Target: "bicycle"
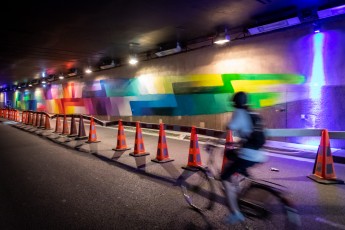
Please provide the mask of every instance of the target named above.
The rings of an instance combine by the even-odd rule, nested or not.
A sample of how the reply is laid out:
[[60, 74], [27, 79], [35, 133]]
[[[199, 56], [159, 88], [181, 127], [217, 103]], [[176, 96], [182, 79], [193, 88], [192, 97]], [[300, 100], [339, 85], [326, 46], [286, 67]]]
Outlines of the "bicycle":
[[[289, 194], [284, 186], [279, 184], [264, 180], [256, 179], [247, 176], [242, 173], [237, 175], [242, 177], [239, 184], [238, 203], [241, 211], [246, 218], [244, 224], [246, 228], [250, 228], [249, 220], [251, 220], [253, 225], [257, 228], [268, 229], [289, 229], [298, 228], [301, 224], [299, 215], [292, 201], [288, 197]], [[208, 141], [204, 148], [208, 154], [207, 166], [203, 166], [197, 167], [187, 175], [181, 175], [179, 182], [181, 188], [185, 199], [190, 206], [195, 210], [202, 212], [212, 209], [216, 201], [220, 199], [219, 195], [215, 192], [217, 183], [223, 193], [223, 199], [225, 190], [219, 178], [221, 171], [215, 164], [215, 150], [220, 150], [224, 151], [223, 143], [218, 141]]]

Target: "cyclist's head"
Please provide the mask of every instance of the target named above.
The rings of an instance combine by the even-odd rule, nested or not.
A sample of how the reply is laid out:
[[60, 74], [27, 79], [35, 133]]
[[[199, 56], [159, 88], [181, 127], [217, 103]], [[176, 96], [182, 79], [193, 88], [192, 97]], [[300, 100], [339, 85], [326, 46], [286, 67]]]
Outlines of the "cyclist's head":
[[237, 108], [247, 109], [247, 94], [245, 92], [241, 91], [236, 93], [235, 93], [232, 98], [233, 105], [236, 109]]

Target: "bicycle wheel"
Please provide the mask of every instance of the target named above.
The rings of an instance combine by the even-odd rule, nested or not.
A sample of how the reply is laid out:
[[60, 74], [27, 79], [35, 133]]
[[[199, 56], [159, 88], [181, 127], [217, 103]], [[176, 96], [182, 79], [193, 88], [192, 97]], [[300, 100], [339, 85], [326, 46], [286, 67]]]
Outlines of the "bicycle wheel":
[[212, 180], [209, 175], [207, 170], [200, 168], [198, 171], [189, 173], [182, 178], [180, 185], [185, 199], [190, 206], [194, 209], [200, 211], [205, 211], [211, 209], [213, 205], [214, 201], [214, 185]]
[[300, 224], [299, 220], [299, 216], [296, 211], [294, 218], [296, 219], [293, 219], [288, 211], [287, 201], [285, 197], [280, 193], [275, 190], [268, 187], [257, 184], [258, 185], [253, 184], [242, 194], [239, 200], [239, 204], [242, 212], [251, 220], [246, 222], [248, 228], [251, 229], [294, 229], [298, 228]]

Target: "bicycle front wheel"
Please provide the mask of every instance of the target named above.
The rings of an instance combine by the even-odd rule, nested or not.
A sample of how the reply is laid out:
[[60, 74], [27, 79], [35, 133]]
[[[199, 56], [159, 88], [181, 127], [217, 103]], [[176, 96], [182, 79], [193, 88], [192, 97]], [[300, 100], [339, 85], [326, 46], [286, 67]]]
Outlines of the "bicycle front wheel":
[[194, 209], [198, 211], [205, 211], [211, 209], [213, 206], [215, 193], [214, 195], [214, 187], [213, 180], [208, 174], [207, 170], [200, 168], [198, 171], [186, 173], [189, 175], [184, 175], [180, 185], [185, 199], [190, 206]]

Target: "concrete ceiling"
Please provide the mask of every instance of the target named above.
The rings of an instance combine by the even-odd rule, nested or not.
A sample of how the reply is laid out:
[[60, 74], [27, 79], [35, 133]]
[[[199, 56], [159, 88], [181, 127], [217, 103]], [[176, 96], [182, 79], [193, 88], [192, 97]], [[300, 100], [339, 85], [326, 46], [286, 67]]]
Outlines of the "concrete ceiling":
[[256, 26], [301, 13], [308, 14], [309, 10], [340, 4], [345, 1], [329, 0], [204, 0], [131, 0], [67, 1], [62, 0], [58, 1], [5, 1], [0, 8], [1, 37], [0, 48], [0, 87], [26, 82], [39, 77], [42, 72], [49, 74], [65, 73], [72, 68], [83, 68], [89, 65], [97, 67], [112, 58], [123, 64], [129, 53], [145, 53], [148, 59], [152, 53], [177, 43], [186, 44], [202, 39], [212, 39], [218, 31], [228, 27], [231, 33], [245, 32], [247, 28]]

